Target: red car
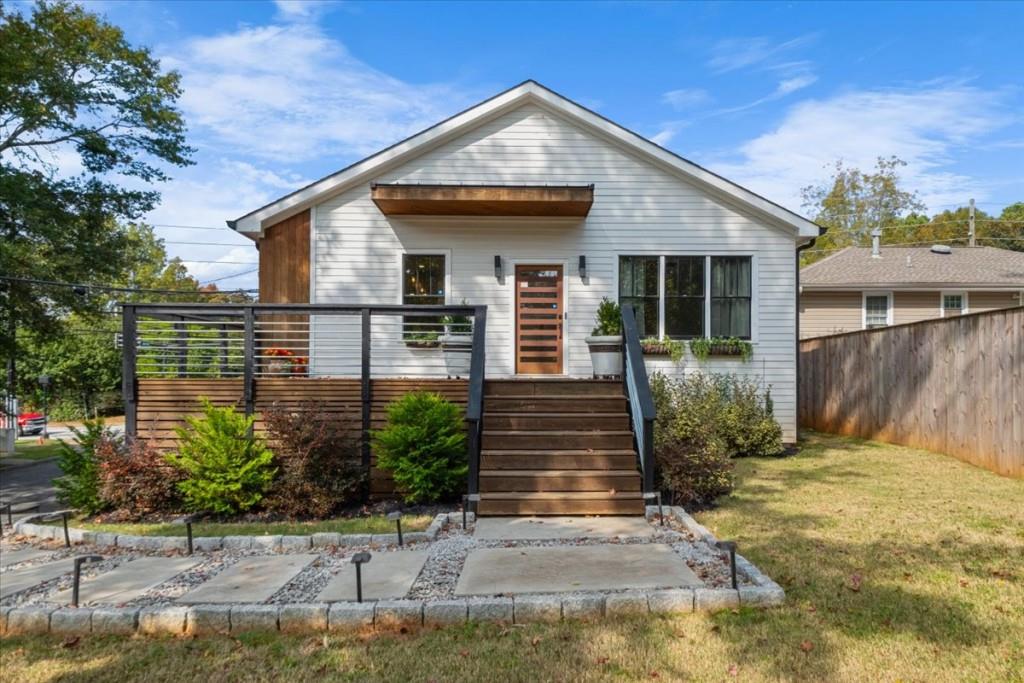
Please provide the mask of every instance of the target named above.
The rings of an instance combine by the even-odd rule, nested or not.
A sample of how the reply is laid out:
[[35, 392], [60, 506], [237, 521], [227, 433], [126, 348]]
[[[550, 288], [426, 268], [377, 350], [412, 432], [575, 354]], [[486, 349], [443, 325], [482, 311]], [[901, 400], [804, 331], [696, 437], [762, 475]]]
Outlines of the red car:
[[[43, 414], [35, 412], [24, 412], [19, 414], [17, 421], [18, 436], [31, 435], [39, 434], [43, 432], [47, 420]], [[6, 424], [6, 415], [0, 410], [0, 425]]]

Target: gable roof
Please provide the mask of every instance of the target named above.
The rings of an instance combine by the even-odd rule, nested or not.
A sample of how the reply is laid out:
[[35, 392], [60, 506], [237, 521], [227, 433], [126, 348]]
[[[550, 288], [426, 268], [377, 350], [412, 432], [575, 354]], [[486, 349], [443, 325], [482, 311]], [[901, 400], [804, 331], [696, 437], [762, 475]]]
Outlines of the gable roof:
[[1024, 253], [991, 247], [953, 247], [950, 254], [935, 253], [928, 247], [888, 247], [882, 245], [880, 258], [873, 258], [869, 247], [848, 247], [801, 270], [800, 281], [802, 287], [816, 290], [884, 287], [901, 288], [926, 286], [931, 287], [989, 288], [1004, 286], [1008, 288], [1024, 288]]
[[441, 143], [454, 138], [504, 113], [530, 102], [546, 107], [595, 132], [613, 140], [706, 189], [737, 201], [762, 215], [794, 228], [798, 237], [808, 239], [816, 237], [824, 232], [817, 224], [658, 145], [532, 80], [528, 80], [368, 157], [227, 223], [229, 227], [249, 236], [259, 235], [264, 228], [346, 189], [382, 173], [385, 169], [402, 163]]

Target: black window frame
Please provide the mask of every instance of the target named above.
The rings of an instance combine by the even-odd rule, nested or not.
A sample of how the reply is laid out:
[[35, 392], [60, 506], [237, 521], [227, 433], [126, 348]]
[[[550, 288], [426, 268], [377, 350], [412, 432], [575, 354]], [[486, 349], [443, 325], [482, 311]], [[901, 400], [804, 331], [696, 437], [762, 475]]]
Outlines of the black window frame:
[[[707, 257], [702, 255], [663, 255], [664, 262], [663, 279], [664, 304], [662, 309], [664, 314], [663, 328], [666, 338], [684, 340], [704, 337], [707, 308], [706, 275]], [[699, 328], [695, 334], [683, 333], [685, 334], [674, 333], [669, 326], [670, 304], [674, 301], [700, 301]], [[676, 273], [676, 286], [673, 293], [670, 289], [670, 261], [678, 264], [683, 261], [699, 264], [699, 276], [697, 280], [699, 293], [680, 294], [678, 285], [680, 278], [680, 273]]]
[[[617, 295], [620, 306], [632, 303], [636, 314], [638, 329], [641, 338], [658, 337], [660, 333], [662, 308], [661, 303], [661, 255], [631, 254], [621, 254], [618, 259], [618, 290]], [[624, 278], [624, 267], [627, 262], [631, 263], [630, 267], [635, 271], [635, 266], [632, 261], [626, 260], [634, 260], [653, 261], [655, 277], [654, 294], [636, 294], [632, 293], [624, 294], [624, 285], [627, 280], [632, 286], [637, 282], [635, 273], [631, 273], [629, 278]], [[655, 314], [653, 318], [654, 332], [648, 331], [649, 321], [646, 309], [647, 302], [654, 302]], [[647, 276], [645, 272], [641, 281], [645, 281]], [[637, 302], [641, 305], [638, 311]]]
[[[753, 256], [711, 255], [708, 260], [709, 279], [710, 285], [708, 293], [709, 321], [708, 335], [713, 338], [725, 337], [751, 340], [753, 332], [753, 299], [754, 285]], [[715, 294], [716, 285], [715, 264], [724, 261], [746, 262], [746, 294]], [[731, 328], [726, 331], [721, 328], [722, 318], [720, 314], [716, 320], [716, 301], [727, 301], [731, 304], [745, 301], [747, 309], [745, 334], [737, 334]]]

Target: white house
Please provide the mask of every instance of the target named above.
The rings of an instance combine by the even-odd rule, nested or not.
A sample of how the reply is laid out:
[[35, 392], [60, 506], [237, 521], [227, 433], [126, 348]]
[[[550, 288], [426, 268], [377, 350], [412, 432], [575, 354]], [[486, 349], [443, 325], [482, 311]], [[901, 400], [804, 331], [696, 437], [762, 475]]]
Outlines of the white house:
[[[593, 329], [596, 309], [603, 297], [635, 304], [642, 335], [650, 337], [740, 337], [753, 343], [753, 357], [696, 359], [689, 352], [677, 365], [664, 356], [649, 356], [648, 367], [669, 372], [713, 371], [751, 376], [769, 387], [786, 442], [796, 438], [797, 250], [819, 235], [819, 226], [667, 150], [535, 82], [529, 80], [344, 169], [228, 223], [257, 242], [261, 250], [260, 301], [323, 304], [465, 303], [487, 306], [487, 377], [545, 374], [590, 377], [593, 369], [585, 339]], [[345, 374], [359, 362], [358, 349], [319, 353], [343, 336], [345, 323], [316, 319], [310, 325], [310, 371], [317, 375]], [[372, 362], [395, 376], [429, 375], [440, 367], [440, 352], [428, 344], [396, 343]], [[374, 333], [408, 341], [414, 336], [397, 320], [374, 322]], [[544, 325], [529, 324], [539, 314]]]

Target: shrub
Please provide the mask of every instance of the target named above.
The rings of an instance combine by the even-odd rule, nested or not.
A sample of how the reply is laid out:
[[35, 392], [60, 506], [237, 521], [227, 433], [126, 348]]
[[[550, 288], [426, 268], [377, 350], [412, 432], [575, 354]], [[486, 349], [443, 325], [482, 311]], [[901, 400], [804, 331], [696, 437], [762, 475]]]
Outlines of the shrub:
[[672, 493], [676, 501], [683, 504], [706, 504], [732, 489], [730, 457], [761, 456], [777, 455], [782, 449], [780, 428], [772, 416], [770, 395], [766, 393], [763, 402], [757, 383], [748, 379], [725, 375], [694, 374], [681, 378], [668, 378], [656, 372], [650, 380], [658, 418], [655, 434], [655, 453], [663, 488]]
[[100, 475], [100, 495], [105, 504], [127, 514], [129, 518], [137, 519], [153, 513], [176, 511], [180, 507], [181, 499], [177, 486], [182, 481], [183, 473], [169, 464], [163, 454], [148, 441], [143, 439], [133, 439], [127, 445], [105, 439], [96, 449]]
[[598, 307], [595, 316], [595, 321], [596, 325], [590, 333], [594, 336], [617, 336], [622, 334], [621, 313], [620, 307], [618, 303], [604, 297]]
[[463, 422], [459, 408], [438, 394], [425, 392], [412, 392], [388, 405], [388, 422], [385, 428], [372, 432], [372, 443], [376, 453], [378, 466], [391, 472], [398, 488], [408, 503], [434, 502], [452, 497], [462, 490], [468, 470]]
[[185, 478], [177, 485], [183, 496], [186, 507], [193, 511], [231, 514], [250, 509], [260, 502], [274, 475], [273, 454], [263, 441], [250, 433], [256, 418], [238, 413], [232, 407], [214, 407], [207, 398], [201, 396], [204, 418], [186, 417], [187, 427], [175, 429], [179, 442], [178, 450], [165, 456], [169, 462], [184, 471]]
[[102, 442], [117, 445], [121, 443], [120, 437], [105, 425], [102, 419], [83, 421], [83, 429], [70, 428], [75, 438], [75, 443], [71, 445], [61, 440], [58, 466], [64, 475], [54, 480], [57, 498], [64, 504], [91, 515], [105, 507], [100, 495], [100, 477], [96, 449]]
[[270, 439], [279, 473], [263, 503], [267, 509], [293, 517], [326, 517], [342, 505], [360, 500], [364, 491], [367, 473], [362, 463], [358, 430], [352, 420], [327, 413], [321, 403], [303, 403], [296, 412], [276, 405], [263, 413]]

